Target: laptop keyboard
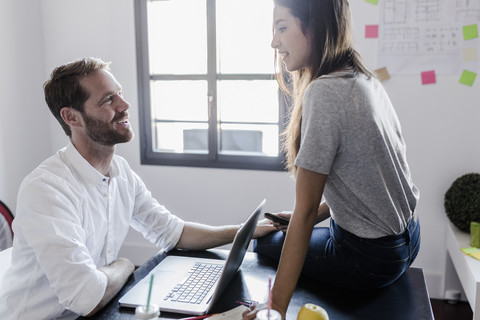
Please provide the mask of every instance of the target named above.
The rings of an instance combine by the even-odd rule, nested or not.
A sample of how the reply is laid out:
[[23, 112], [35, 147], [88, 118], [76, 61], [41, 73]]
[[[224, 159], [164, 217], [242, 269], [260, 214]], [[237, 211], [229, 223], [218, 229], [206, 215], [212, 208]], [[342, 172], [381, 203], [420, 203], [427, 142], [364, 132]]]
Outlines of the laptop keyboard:
[[205, 296], [216, 282], [220, 276], [224, 265], [218, 264], [196, 263], [189, 272], [189, 274], [183, 282], [184, 283], [177, 284], [167, 295], [163, 300], [167, 300], [186, 303], [197, 304], [201, 303]]

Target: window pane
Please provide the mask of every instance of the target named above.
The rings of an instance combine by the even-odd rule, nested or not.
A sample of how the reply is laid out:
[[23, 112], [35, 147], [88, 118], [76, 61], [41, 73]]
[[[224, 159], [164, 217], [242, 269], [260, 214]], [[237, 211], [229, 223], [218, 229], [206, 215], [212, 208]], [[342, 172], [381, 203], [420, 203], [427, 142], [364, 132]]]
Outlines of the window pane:
[[149, 53], [150, 72], [154, 74], [205, 74], [207, 70], [206, 0], [183, 0], [181, 1], [149, 1], [147, 9], [148, 15], [148, 31]]
[[278, 144], [279, 130], [278, 125], [262, 125], [240, 124], [222, 124], [221, 129], [219, 143], [220, 154], [251, 155], [257, 155], [277, 157], [279, 153], [279, 142]]
[[218, 69], [219, 73], [265, 73], [269, 74], [274, 72], [274, 52], [270, 45], [272, 38], [273, 0], [222, 0], [216, 2], [217, 32], [217, 49]]
[[208, 153], [208, 124], [190, 123], [156, 123], [154, 127], [154, 147], [155, 151], [160, 152], [189, 153]]
[[152, 115], [154, 119], [184, 121], [208, 121], [208, 108], [207, 85], [207, 81], [152, 81], [151, 90], [151, 95]]
[[218, 81], [218, 108], [221, 122], [264, 122], [277, 123], [279, 119], [278, 94], [278, 83], [274, 80], [259, 80], [251, 81], [237, 80], [231, 81]]

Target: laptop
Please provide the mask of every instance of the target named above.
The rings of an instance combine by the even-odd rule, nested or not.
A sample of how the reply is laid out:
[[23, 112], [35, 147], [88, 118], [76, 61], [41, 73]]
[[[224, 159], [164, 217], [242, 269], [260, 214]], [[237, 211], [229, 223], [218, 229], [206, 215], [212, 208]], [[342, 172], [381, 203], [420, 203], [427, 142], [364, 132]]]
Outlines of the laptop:
[[[154, 281], [151, 293], [150, 303], [159, 306], [161, 312], [170, 312], [197, 315], [206, 314], [226, 288], [242, 263], [266, 200], [264, 199], [238, 231], [234, 239], [228, 258], [224, 260], [176, 256], [168, 256], [157, 265], [150, 273], [127, 292], [119, 301], [120, 306], [134, 308], [140, 305], [146, 305], [150, 283], [150, 276], [154, 273]], [[193, 292], [187, 292], [183, 290], [188, 286], [193, 286]], [[198, 273], [200, 274], [199, 279], [192, 279]]]

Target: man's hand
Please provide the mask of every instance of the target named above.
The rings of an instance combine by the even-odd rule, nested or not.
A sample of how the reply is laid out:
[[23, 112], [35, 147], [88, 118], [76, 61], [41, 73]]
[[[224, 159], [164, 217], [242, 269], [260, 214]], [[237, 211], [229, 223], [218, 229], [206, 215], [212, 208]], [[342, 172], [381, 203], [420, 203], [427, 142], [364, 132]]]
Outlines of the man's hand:
[[101, 309], [117, 294], [126, 282], [131, 273], [134, 271], [135, 267], [131, 261], [125, 258], [120, 257], [110, 264], [110, 265], [98, 268], [98, 270], [104, 273], [107, 277], [108, 281], [106, 289], [103, 297], [99, 304], [86, 316], [91, 316]]
[[265, 218], [258, 221], [257, 226], [253, 235], [253, 238], [258, 238], [266, 236], [268, 234], [273, 231], [279, 230], [281, 230], [276, 227], [275, 226], [270, 219]]

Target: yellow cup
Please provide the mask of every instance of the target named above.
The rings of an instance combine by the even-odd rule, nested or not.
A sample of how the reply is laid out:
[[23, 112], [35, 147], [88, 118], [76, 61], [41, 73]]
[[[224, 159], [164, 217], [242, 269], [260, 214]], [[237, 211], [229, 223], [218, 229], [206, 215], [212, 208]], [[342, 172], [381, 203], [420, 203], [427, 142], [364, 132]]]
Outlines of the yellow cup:
[[297, 316], [297, 320], [329, 320], [329, 317], [325, 309], [316, 305], [311, 303], [307, 303], [301, 308]]

